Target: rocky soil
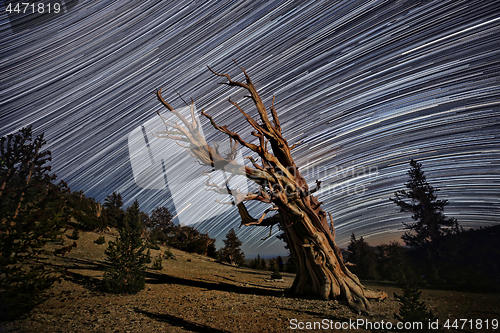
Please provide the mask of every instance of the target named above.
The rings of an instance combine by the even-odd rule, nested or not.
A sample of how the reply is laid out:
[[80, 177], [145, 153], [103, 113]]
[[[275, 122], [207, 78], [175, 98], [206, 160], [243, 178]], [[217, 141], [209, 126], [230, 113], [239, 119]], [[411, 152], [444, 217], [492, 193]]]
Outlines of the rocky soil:
[[[372, 312], [368, 315], [357, 315], [341, 302], [289, 298], [284, 296], [285, 291], [293, 282], [293, 274], [284, 273], [283, 281], [270, 280], [271, 272], [259, 271], [216, 263], [213, 259], [198, 255], [189, 254], [173, 249], [175, 259], [163, 260], [163, 271], [147, 270], [147, 287], [136, 295], [117, 295], [100, 292], [97, 286], [106, 266], [104, 252], [108, 241], [115, 238], [106, 233], [106, 243], [98, 246], [92, 242], [98, 238], [98, 234], [80, 232], [78, 246], [65, 256], [53, 261], [53, 265], [67, 268], [70, 274], [60, 283], [56, 283], [50, 291], [51, 298], [34, 309], [30, 314], [14, 322], [0, 323], [0, 332], [204, 332], [290, 332], [297, 325], [324, 321], [333, 327], [361, 319], [373, 324], [388, 321], [397, 324], [393, 314], [399, 310], [393, 293], [401, 293], [400, 289], [389, 283], [364, 282], [371, 289], [386, 291], [390, 299], [373, 304]], [[495, 319], [500, 320], [499, 295], [436, 290], [422, 290], [422, 297], [442, 323], [449, 319]], [[358, 328], [337, 331], [368, 332], [380, 330]], [[476, 330], [466, 326], [460, 332], [490, 331], [494, 330]], [[152, 257], [158, 256], [159, 251], [152, 250]]]

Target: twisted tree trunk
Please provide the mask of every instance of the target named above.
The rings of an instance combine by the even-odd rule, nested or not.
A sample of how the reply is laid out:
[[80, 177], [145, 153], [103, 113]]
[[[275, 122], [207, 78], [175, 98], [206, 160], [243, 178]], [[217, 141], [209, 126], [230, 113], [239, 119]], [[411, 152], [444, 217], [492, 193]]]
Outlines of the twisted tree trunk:
[[[287, 238], [292, 257], [295, 261], [297, 268], [297, 274], [290, 291], [294, 296], [308, 297], [324, 299], [345, 299], [352, 308], [358, 311], [367, 311], [371, 309], [368, 299], [382, 300], [388, 296], [384, 293], [373, 292], [367, 289], [362, 285], [356, 275], [350, 272], [344, 264], [340, 250], [334, 240], [334, 236], [328, 227], [324, 211], [320, 208], [314, 209], [303, 202], [293, 203], [291, 209], [279, 210], [283, 221], [283, 229]], [[310, 201], [315, 202], [315, 197], [309, 196]]]
[[[204, 110], [200, 113], [208, 118], [215, 129], [228, 135], [230, 139], [231, 152], [225, 157], [220, 156], [217, 147], [210, 147], [200, 133], [199, 128], [194, 116], [194, 107], [191, 108], [192, 122], [188, 121], [167, 102], [162, 98], [161, 89], [156, 92], [158, 100], [181, 120], [184, 126], [175, 123], [171, 124], [164, 119], [166, 130], [160, 134], [164, 137], [188, 143], [189, 152], [203, 164], [212, 168], [229, 171], [233, 174], [242, 174], [260, 186], [258, 191], [247, 193], [232, 193], [228, 183], [222, 186], [207, 181], [207, 186], [217, 193], [229, 193], [234, 195], [239, 203], [237, 205], [242, 221], [242, 225], [267, 226], [278, 224], [284, 232], [294, 261], [297, 267], [297, 273], [290, 292], [297, 296], [325, 299], [345, 299], [352, 308], [358, 311], [367, 311], [371, 308], [368, 299], [382, 300], [387, 297], [386, 293], [369, 291], [361, 285], [358, 278], [347, 269], [334, 239], [333, 221], [328, 225], [326, 215], [316, 197], [311, 195], [320, 188], [320, 182], [316, 180], [316, 189], [309, 191], [308, 185], [296, 166], [290, 152], [297, 144], [290, 146], [282, 135], [280, 123], [274, 105], [274, 96], [270, 110], [274, 123], [269, 120], [268, 113], [250, 78], [242, 67], [247, 83], [232, 80], [228, 74], [220, 74], [209, 68], [214, 74], [225, 78], [230, 82], [224, 83], [230, 86], [243, 88], [251, 94], [247, 97], [252, 99], [260, 117], [260, 124], [246, 113], [237, 103], [229, 100], [239, 111], [254, 130], [251, 134], [258, 139], [259, 144], [248, 143], [235, 132], [231, 131], [225, 126], [219, 126]], [[238, 143], [244, 146], [260, 156], [261, 164], [251, 157], [247, 157], [254, 167], [238, 165], [234, 159]], [[271, 205], [259, 219], [251, 218], [243, 202], [251, 200], [258, 201]], [[266, 218], [266, 214], [276, 210], [279, 214]], [[272, 153], [267, 149], [270, 143]]]

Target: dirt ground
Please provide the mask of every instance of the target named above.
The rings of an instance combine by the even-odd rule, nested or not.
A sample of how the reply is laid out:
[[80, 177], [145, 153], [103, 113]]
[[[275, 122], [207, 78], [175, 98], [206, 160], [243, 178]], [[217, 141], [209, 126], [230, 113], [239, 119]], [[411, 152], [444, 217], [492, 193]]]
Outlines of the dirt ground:
[[[0, 323], [0, 332], [213, 332], [281, 332], [302, 331], [316, 324], [325, 329], [312, 329], [307, 331], [376, 332], [396, 330], [377, 330], [377, 325], [387, 328], [387, 320], [395, 326], [397, 322], [394, 316], [399, 307], [393, 293], [401, 293], [400, 289], [389, 283], [364, 282], [368, 288], [385, 291], [390, 297], [386, 300], [374, 303], [370, 315], [356, 315], [342, 302], [288, 298], [283, 295], [293, 282], [293, 274], [283, 273], [283, 281], [270, 281], [271, 272], [259, 271], [216, 263], [213, 259], [198, 255], [189, 254], [173, 249], [175, 259], [163, 260], [163, 271], [148, 270], [146, 288], [135, 295], [117, 295], [100, 292], [96, 287], [106, 267], [104, 251], [113, 236], [105, 235], [106, 243], [100, 246], [93, 243], [99, 234], [80, 232], [78, 246], [65, 256], [54, 261], [54, 265], [66, 267], [71, 274], [64, 280], [54, 285], [50, 292], [51, 298], [38, 306], [25, 317], [13, 322]], [[451, 328], [443, 331], [478, 332], [494, 332], [491, 326], [492, 319], [500, 320], [500, 295], [436, 290], [422, 290], [423, 299], [443, 324], [448, 320], [463, 319], [474, 320], [472, 329], [469, 322], [458, 330]], [[478, 318], [483, 325], [481, 330], [475, 329]], [[373, 328], [361, 325], [352, 327], [362, 321]], [[158, 256], [159, 251], [152, 250], [152, 257]]]

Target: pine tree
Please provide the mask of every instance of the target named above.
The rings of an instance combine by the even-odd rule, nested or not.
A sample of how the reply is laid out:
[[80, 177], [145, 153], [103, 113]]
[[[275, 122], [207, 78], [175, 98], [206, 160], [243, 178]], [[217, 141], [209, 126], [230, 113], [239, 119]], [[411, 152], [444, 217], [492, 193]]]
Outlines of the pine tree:
[[263, 270], [267, 270], [268, 265], [267, 264], [266, 260], [263, 258], [261, 258], [260, 261], [260, 266], [261, 268], [259, 269]]
[[261, 270], [261, 259], [259, 254], [258, 256], [250, 261], [249, 267], [253, 269], [260, 270]]
[[285, 271], [284, 270], [284, 265], [283, 258], [280, 256], [277, 257], [278, 269], [281, 272]]
[[378, 264], [378, 270], [381, 278], [386, 280], [395, 281], [400, 274], [403, 267], [409, 266], [409, 260], [407, 256], [405, 248], [397, 242], [393, 241], [388, 244], [382, 244], [376, 247], [379, 253]]
[[356, 274], [360, 279], [378, 279], [377, 266], [377, 257], [374, 251], [370, 247], [368, 243], [361, 236], [360, 239], [356, 239], [356, 236], [352, 233], [350, 242], [348, 246], [348, 250], [352, 253], [349, 256], [349, 262], [350, 262], [356, 265], [350, 268], [352, 272]]
[[46, 164], [51, 161], [50, 151], [40, 151], [46, 142], [42, 134], [33, 139], [31, 127], [21, 129], [19, 133], [0, 138], [0, 320], [7, 320], [16, 318], [46, 299], [46, 290], [60, 277], [62, 272], [42, 265], [40, 260], [42, 254], [47, 253], [44, 245], [62, 241], [61, 236], [69, 221], [69, 212], [65, 202], [70, 189], [62, 181], [58, 186], [52, 183], [57, 177], [48, 173], [52, 169]]
[[140, 215], [139, 205], [137, 199], [126, 211], [122, 227], [119, 230], [119, 236], [114, 242], [110, 241], [108, 247], [105, 252], [107, 256], [107, 261], [110, 266], [109, 270], [105, 274], [103, 282], [104, 290], [115, 293], [137, 293], [145, 287], [145, 273], [146, 263], [151, 260], [145, 252], [147, 248], [141, 237], [143, 228]]
[[271, 258], [269, 262], [269, 269], [270, 271], [274, 271], [278, 269], [278, 265], [277, 258]]
[[289, 273], [296, 273], [297, 267], [296, 269], [296, 265], [292, 257], [290, 256], [289, 256], [285, 266], [285, 271]]
[[[438, 189], [433, 188], [426, 180], [421, 163], [411, 160], [410, 165], [411, 167], [408, 173], [409, 177], [409, 181], [405, 184], [407, 190], [399, 190], [395, 192], [395, 198], [389, 198], [400, 207], [400, 212], [411, 212], [415, 223], [404, 223], [406, 231], [402, 238], [408, 246], [423, 246], [439, 239], [446, 233], [458, 233], [460, 228], [456, 219], [445, 217], [443, 213], [444, 207], [448, 204], [448, 200], [438, 200], [436, 193]], [[442, 229], [445, 227], [449, 228], [446, 230]], [[410, 202], [405, 202], [406, 198]]]
[[124, 212], [122, 208], [123, 206], [123, 200], [121, 194], [116, 192], [114, 192], [106, 197], [104, 207], [106, 208], [105, 213], [106, 219], [109, 225], [113, 227], [121, 228], [123, 222], [124, 216]]
[[[431, 311], [427, 309], [427, 307], [421, 297], [421, 292], [418, 288], [418, 282], [411, 270], [404, 268], [398, 278], [398, 285], [402, 288], [403, 294], [401, 295], [394, 294], [395, 298], [399, 301], [400, 305], [399, 313], [394, 315], [400, 322], [422, 323], [423, 330], [420, 332], [435, 332], [437, 331], [428, 329], [428, 323], [436, 320], [436, 318]], [[411, 329], [409, 332], [413, 332]]]
[[68, 204], [71, 208], [71, 217], [78, 223], [77, 227], [83, 230], [92, 231], [97, 230], [95, 229], [102, 230], [106, 222], [102, 213], [102, 206], [92, 198], [86, 197], [83, 191], [76, 191], [78, 192], [73, 192], [67, 197], [68, 201]]
[[237, 236], [234, 230], [235, 229], [231, 229], [226, 236], [226, 238], [224, 241], [225, 247], [221, 249], [222, 260], [231, 264], [238, 265], [242, 265], [244, 262], [244, 254], [239, 247], [243, 244], [242, 243]]
[[282, 279], [282, 276], [278, 269], [277, 265], [273, 270], [273, 272], [271, 276], [271, 279], [275, 279], [278, 280]]
[[172, 215], [167, 207], [157, 207], [152, 211], [150, 216], [145, 225], [150, 231], [152, 238], [162, 243], [166, 243], [173, 234], [175, 234], [176, 228], [172, 221]]

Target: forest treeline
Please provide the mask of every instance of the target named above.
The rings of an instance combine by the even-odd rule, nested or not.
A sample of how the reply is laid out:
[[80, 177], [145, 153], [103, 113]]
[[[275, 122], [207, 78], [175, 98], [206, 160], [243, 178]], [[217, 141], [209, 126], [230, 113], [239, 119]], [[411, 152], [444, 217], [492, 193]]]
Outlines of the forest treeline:
[[345, 261], [349, 263], [349, 269], [361, 279], [368, 280], [383, 280], [399, 282], [409, 275], [416, 277], [419, 285], [423, 287], [429, 287], [475, 291], [500, 291], [500, 226], [487, 227], [489, 228], [472, 229], [455, 234], [446, 235], [435, 241], [424, 246], [411, 248], [402, 245], [397, 242], [372, 247], [361, 237], [357, 238], [353, 233], [347, 250], [344, 254]]
[[[170, 211], [165, 207], [157, 207], [149, 214], [140, 210], [140, 218], [143, 229], [142, 237], [146, 240], [149, 247], [157, 249], [159, 244], [173, 247], [188, 252], [206, 255], [215, 258], [216, 254], [215, 239], [209, 237], [208, 233], [202, 233], [192, 227], [188, 226], [174, 225]], [[88, 231], [93, 231], [100, 232], [112, 228], [120, 228], [125, 218], [126, 210], [123, 206], [123, 200], [120, 193], [114, 192], [106, 197], [103, 206], [93, 198], [87, 196], [81, 191], [73, 192], [68, 195], [68, 203], [72, 210], [72, 220], [70, 224], [73, 228]]]

